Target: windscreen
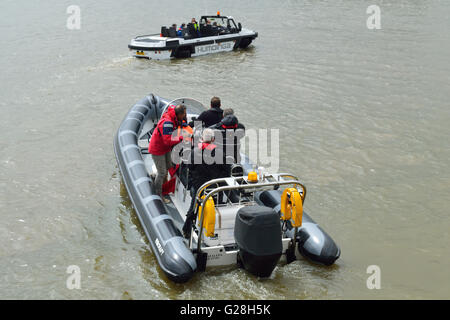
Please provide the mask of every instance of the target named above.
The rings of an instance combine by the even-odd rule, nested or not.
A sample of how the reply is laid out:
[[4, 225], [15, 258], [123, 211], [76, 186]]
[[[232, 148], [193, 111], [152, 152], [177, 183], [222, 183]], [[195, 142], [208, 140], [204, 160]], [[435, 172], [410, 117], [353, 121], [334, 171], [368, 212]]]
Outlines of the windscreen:
[[228, 18], [222, 17], [207, 17], [205, 18], [201, 18], [203, 19], [199, 22], [202, 24], [206, 24], [208, 22], [213, 26], [228, 28], [227, 27]]
[[184, 104], [185, 105], [187, 110], [187, 114], [191, 116], [198, 116], [199, 114], [207, 109], [202, 103], [194, 99], [190, 98], [179, 98], [169, 102], [167, 106], [173, 105], [176, 106], [180, 104]]

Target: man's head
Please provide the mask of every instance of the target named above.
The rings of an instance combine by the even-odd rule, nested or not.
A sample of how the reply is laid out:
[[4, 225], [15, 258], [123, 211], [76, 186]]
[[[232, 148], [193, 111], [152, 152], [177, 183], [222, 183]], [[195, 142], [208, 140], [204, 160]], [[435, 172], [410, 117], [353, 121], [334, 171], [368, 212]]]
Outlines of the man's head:
[[202, 141], [205, 143], [210, 143], [214, 141], [214, 131], [211, 129], [209, 128], [207, 128], [203, 130], [202, 137]]
[[174, 108], [176, 117], [177, 117], [178, 121], [182, 121], [186, 116], [186, 106], [182, 104], [179, 104]]
[[225, 117], [229, 115], [234, 115], [234, 110], [231, 108], [226, 108], [228, 109], [224, 109], [223, 113], [223, 117]]
[[172, 24], [172, 27], [176, 29], [177, 25], [176, 24]]
[[191, 23], [196, 23], [196, 19], [194, 18], [192, 18], [191, 21]]
[[216, 97], [213, 97], [211, 100], [211, 107], [214, 108], [218, 108], [222, 105], [221, 104], [220, 98]]

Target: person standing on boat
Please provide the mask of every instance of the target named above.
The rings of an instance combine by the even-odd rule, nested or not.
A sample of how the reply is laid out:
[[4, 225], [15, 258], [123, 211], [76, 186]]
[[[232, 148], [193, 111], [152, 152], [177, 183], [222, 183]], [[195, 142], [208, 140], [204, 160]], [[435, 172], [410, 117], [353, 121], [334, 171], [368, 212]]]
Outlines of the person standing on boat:
[[192, 18], [191, 23], [192, 24], [197, 37], [201, 37], [200, 30], [198, 23], [195, 18]]
[[174, 130], [176, 130], [178, 126], [182, 124], [186, 116], [186, 107], [182, 104], [175, 106], [169, 106], [166, 111], [161, 117], [151, 137], [148, 152], [151, 154], [157, 170], [157, 174], [155, 180], [155, 188], [158, 195], [162, 195], [162, 187], [163, 183], [167, 178], [168, 169], [172, 166], [171, 153], [172, 147], [183, 141], [183, 136], [179, 136], [174, 139], [173, 134]]
[[214, 130], [207, 128], [203, 130], [201, 142], [193, 148], [189, 165], [189, 180], [191, 199], [191, 203], [187, 213], [186, 219], [183, 228], [184, 237], [189, 238], [192, 227], [192, 224], [195, 219], [194, 210], [195, 199], [198, 189], [205, 183], [210, 180], [222, 177], [224, 176], [224, 166], [221, 155], [219, 154], [220, 150], [217, 150], [214, 141]]
[[211, 100], [210, 104], [211, 108], [208, 110], [204, 111], [200, 114], [196, 120], [197, 121], [202, 121], [204, 127], [209, 127], [220, 122], [222, 120], [223, 116], [223, 109], [221, 109], [221, 102], [220, 98], [214, 96]]

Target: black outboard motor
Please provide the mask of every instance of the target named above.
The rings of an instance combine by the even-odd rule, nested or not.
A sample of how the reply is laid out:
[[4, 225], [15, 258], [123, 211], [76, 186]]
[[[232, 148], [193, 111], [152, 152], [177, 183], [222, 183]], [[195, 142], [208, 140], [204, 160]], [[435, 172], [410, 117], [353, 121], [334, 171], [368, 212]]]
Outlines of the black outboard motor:
[[235, 222], [234, 236], [239, 250], [238, 258], [242, 263], [244, 268], [253, 274], [259, 277], [268, 277], [272, 273], [282, 254], [282, 246], [280, 218], [278, 214], [271, 208], [264, 206], [247, 206], [238, 210]]

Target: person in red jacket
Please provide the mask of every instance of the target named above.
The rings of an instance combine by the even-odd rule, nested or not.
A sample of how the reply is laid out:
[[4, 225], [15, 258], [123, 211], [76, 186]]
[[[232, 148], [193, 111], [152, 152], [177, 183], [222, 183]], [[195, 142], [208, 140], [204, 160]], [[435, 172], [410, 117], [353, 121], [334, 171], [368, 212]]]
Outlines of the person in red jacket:
[[173, 133], [182, 123], [186, 116], [186, 107], [182, 104], [175, 106], [169, 106], [166, 111], [161, 117], [152, 135], [148, 150], [151, 155], [157, 170], [157, 174], [155, 180], [155, 187], [157, 194], [162, 195], [162, 185], [167, 176], [168, 169], [172, 166], [171, 153], [172, 147], [179, 143], [183, 140], [183, 136], [173, 137]]

